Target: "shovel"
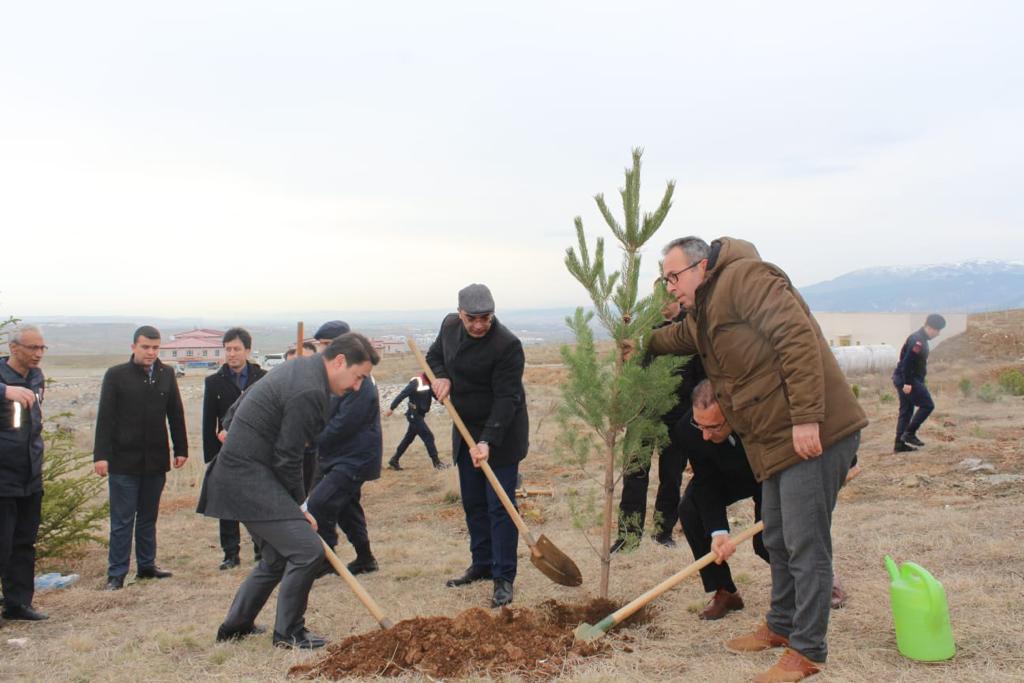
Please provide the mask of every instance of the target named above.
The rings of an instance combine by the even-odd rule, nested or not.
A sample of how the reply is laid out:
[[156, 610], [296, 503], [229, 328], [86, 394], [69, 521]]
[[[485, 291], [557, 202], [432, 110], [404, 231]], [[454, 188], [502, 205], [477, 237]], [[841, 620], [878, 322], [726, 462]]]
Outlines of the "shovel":
[[[582, 576], [576, 564], [564, 553], [542, 534], [535, 540], [487, 462], [483, 461], [480, 466], [509, 516], [530, 548], [531, 554], [530, 560], [541, 572], [555, 583], [566, 586], [579, 586], [582, 582]], [[471, 448], [477, 444], [447, 396], [443, 403], [466, 444]], [[436, 378], [415, 342], [412, 338], [407, 338], [407, 344], [432, 384]]]
[[326, 558], [335, 570], [376, 620], [382, 629], [387, 630], [393, 626], [393, 622], [385, 616], [383, 612], [373, 599], [337, 556], [328, 544], [321, 538]]
[[[714, 552], [710, 552], [705, 555], [627, 604], [606, 617], [595, 625], [584, 623], [580, 624], [574, 631], [575, 638], [584, 642], [591, 642], [600, 638], [612, 628], [626, 619], [643, 607], [685, 579], [695, 574], [704, 567], [714, 562], [717, 556]], [[741, 533], [733, 539], [736, 546], [748, 540], [765, 528], [763, 522], [759, 521]]]

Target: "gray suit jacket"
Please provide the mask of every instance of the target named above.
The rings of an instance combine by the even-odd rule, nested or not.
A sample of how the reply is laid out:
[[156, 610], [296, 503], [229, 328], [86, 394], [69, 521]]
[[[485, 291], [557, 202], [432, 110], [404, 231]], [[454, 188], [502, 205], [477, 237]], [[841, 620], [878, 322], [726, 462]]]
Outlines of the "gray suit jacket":
[[304, 518], [300, 505], [305, 497], [303, 482], [303, 453], [305, 444], [313, 442], [323, 428], [328, 417], [330, 390], [322, 357], [318, 355], [294, 359], [278, 367], [244, 393], [235, 406], [224, 446], [207, 467], [197, 511], [211, 517], [243, 521], [266, 521]]

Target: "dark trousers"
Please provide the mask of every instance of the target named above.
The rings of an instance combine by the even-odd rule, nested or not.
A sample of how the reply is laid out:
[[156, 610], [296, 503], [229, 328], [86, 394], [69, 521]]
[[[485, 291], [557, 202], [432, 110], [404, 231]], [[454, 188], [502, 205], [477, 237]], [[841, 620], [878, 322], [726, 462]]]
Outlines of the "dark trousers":
[[397, 462], [417, 436], [422, 440], [432, 461], [438, 459], [438, 452], [435, 443], [434, 436], [422, 415], [406, 413], [408, 424], [407, 431], [398, 445], [392, 459]]
[[[670, 534], [677, 520], [683, 471], [686, 463], [686, 457], [681, 448], [670, 441], [658, 456], [658, 469], [659, 483], [655, 501], [655, 519], [654, 532], [656, 536]], [[651, 463], [645, 467], [638, 467], [624, 475], [621, 501], [619, 507], [618, 534], [619, 538], [624, 538], [628, 535], [642, 537], [646, 512]]]
[[242, 522], [262, 549], [261, 559], [239, 588], [223, 624], [229, 628], [241, 628], [252, 624], [276, 587], [280, 584], [274, 629], [277, 634], [287, 637], [304, 627], [304, 615], [308, 601], [308, 596], [317, 572], [322, 565], [324, 554], [320, 539], [306, 519]]
[[929, 391], [924, 383], [914, 379], [911, 383], [911, 394], [903, 394], [903, 384], [898, 384], [894, 382], [899, 400], [899, 410], [896, 433], [896, 439], [901, 438], [904, 433], [915, 435], [917, 431], [934, 409], [934, 404]]
[[860, 443], [859, 431], [826, 448], [821, 456], [800, 462], [762, 481], [764, 542], [769, 553], [772, 579], [771, 605], [765, 619], [771, 631], [789, 638], [790, 647], [815, 662], [824, 662], [827, 657], [827, 634], [833, 581], [831, 519], [837, 497]]
[[304, 450], [303, 459], [303, 478], [304, 492], [308, 495], [311, 490], [320, 477], [319, 469], [318, 454], [317, 448], [313, 447]]
[[[695, 480], [691, 479], [683, 495], [678, 512], [685, 536], [695, 559], [699, 559], [711, 551], [711, 532], [716, 529], [708, 529], [697, 505], [694, 487]], [[737, 590], [727, 562], [720, 564], [711, 564], [699, 571], [706, 592], [712, 592], [723, 589], [733, 592]], [[728, 488], [720, 492], [723, 507], [746, 498], [753, 498], [755, 522], [761, 519], [760, 485], [757, 485], [758, 495], [754, 496], [749, 487]], [[757, 534], [753, 540], [754, 552], [768, 563], [769, 557], [763, 541], [763, 534]]]
[[[458, 467], [461, 498], [470, 537], [470, 549], [473, 566], [490, 568], [493, 578], [514, 581], [517, 569], [517, 557], [518, 531], [482, 470], [474, 467], [466, 445], [462, 442], [456, 462]], [[491, 468], [511, 501], [515, 504], [515, 490], [518, 472], [518, 463]]]
[[[219, 520], [220, 543], [226, 558], [238, 556], [240, 552], [241, 537], [240, 530], [240, 522], [233, 520]], [[253, 538], [254, 554], [258, 560], [260, 552], [254, 538]]]
[[41, 518], [41, 505], [43, 493], [40, 491], [29, 496], [11, 497], [0, 497], [0, 574], [5, 606], [31, 606], [34, 594], [35, 546]]
[[321, 481], [314, 486], [309, 498], [307, 508], [309, 512], [317, 521], [318, 532], [327, 544], [333, 548], [338, 544], [338, 536], [334, 526], [339, 525], [359, 556], [363, 556], [369, 553], [369, 542], [365, 514], [360, 502], [362, 482], [354, 479], [347, 473], [336, 468], [325, 473]]
[[110, 510], [110, 537], [108, 559], [109, 563], [108, 576], [124, 577], [129, 570], [133, 534], [134, 530], [137, 570], [155, 566], [157, 548], [156, 529], [160, 500], [167, 473], [139, 475], [117, 474], [110, 473], [108, 479]]

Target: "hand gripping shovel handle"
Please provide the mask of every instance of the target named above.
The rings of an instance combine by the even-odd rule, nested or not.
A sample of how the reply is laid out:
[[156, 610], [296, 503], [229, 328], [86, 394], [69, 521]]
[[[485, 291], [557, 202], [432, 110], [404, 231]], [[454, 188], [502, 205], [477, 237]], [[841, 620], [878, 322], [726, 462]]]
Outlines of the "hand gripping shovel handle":
[[321, 538], [326, 558], [332, 566], [371, 614], [378, 622], [381, 628], [386, 630], [393, 626], [391, 620], [386, 617], [378, 605], [337, 556], [327, 543]]
[[[481, 462], [481, 468], [501, 502], [506, 511], [516, 526], [533, 553], [539, 555], [534, 538], [487, 462]], [[469, 448], [473, 448], [477, 444], [447, 396], [442, 402], [460, 433]], [[407, 340], [408, 346], [417, 359], [421, 367], [431, 383], [436, 382], [436, 377], [426, 361], [414, 340], [410, 336]]]
[[[587, 641], [596, 639], [646, 605], [684, 580], [715, 561], [717, 556], [714, 552], [710, 552], [660, 583], [632, 601], [609, 615], [593, 626], [583, 624], [577, 630], [577, 636]], [[764, 530], [764, 523], [760, 521], [738, 534], [733, 540], [737, 546]]]

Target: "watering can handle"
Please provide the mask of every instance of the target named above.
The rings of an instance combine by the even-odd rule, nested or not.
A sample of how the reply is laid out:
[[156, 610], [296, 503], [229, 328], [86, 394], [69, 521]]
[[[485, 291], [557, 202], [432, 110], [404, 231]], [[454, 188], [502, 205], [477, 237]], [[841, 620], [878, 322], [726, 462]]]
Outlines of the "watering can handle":
[[884, 559], [884, 564], [886, 569], [889, 574], [892, 581], [895, 581], [899, 579], [899, 571], [896, 564], [892, 558], [887, 555]]
[[929, 604], [929, 613], [936, 614], [939, 601], [938, 597], [935, 593], [934, 584], [936, 581], [932, 575], [925, 569], [916, 563], [910, 562], [905, 562], [902, 566], [903, 573], [913, 577], [922, 582], [926, 588], [928, 594]]

